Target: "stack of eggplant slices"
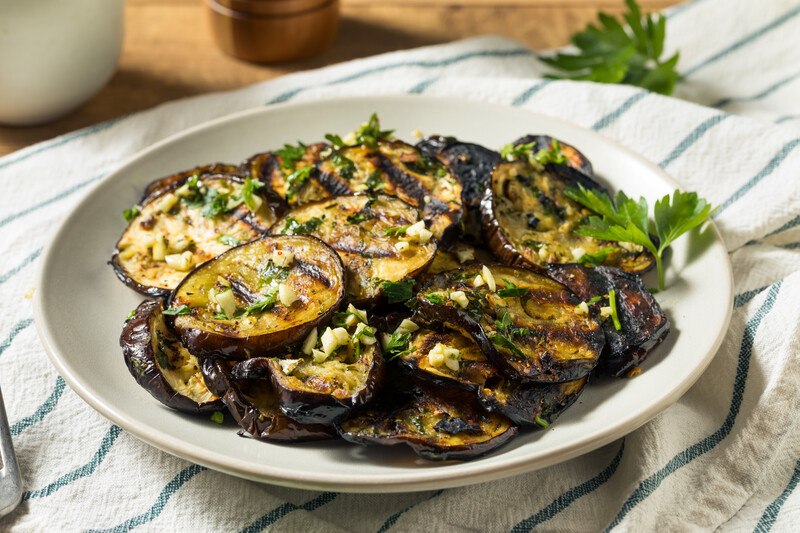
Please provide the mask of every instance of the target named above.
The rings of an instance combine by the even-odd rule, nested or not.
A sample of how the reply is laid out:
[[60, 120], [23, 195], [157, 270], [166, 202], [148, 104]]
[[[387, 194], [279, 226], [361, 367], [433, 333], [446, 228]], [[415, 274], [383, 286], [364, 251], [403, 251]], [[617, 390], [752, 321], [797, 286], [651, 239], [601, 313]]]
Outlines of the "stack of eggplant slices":
[[224, 423], [226, 410], [241, 427], [240, 435], [267, 441], [300, 441], [337, 438], [364, 445], [407, 445], [420, 456], [432, 460], [468, 460], [496, 450], [524, 428], [545, 429], [578, 398], [589, 381], [597, 375], [634, 376], [647, 353], [668, 335], [669, 321], [639, 277], [653, 266], [654, 257], [639, 246], [579, 236], [574, 230], [593, 213], [564, 194], [572, 186], [601, 191], [589, 161], [575, 148], [545, 135], [529, 135], [497, 151], [450, 137], [433, 136], [413, 145], [398, 140], [373, 117], [347, 136], [328, 134], [324, 143], [290, 145], [255, 155], [240, 165], [211, 164], [159, 179], [146, 186], [141, 202], [124, 213], [128, 222], [110, 262], [120, 281], [147, 297], [127, 319], [119, 340], [127, 366], [137, 382], [167, 407]]

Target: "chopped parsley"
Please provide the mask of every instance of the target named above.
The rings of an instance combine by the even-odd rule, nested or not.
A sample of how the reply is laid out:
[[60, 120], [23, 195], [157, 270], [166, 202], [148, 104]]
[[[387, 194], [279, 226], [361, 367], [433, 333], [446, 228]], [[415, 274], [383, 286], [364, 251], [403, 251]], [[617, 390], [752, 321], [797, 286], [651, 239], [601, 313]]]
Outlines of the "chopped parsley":
[[130, 311], [126, 318], [126, 320], [130, 320], [132, 318], [136, 315], [136, 309], [134, 309]]
[[594, 266], [601, 265], [615, 249], [612, 247], [605, 247], [597, 252], [590, 254], [583, 254], [581, 257], [577, 259], [577, 262], [585, 266]]
[[507, 288], [497, 290], [497, 295], [501, 297], [519, 297], [524, 295], [528, 292], [528, 288], [521, 288], [517, 287], [514, 283], [509, 280], [504, 278], [503, 281]]
[[141, 209], [139, 205], [134, 205], [129, 209], [125, 209], [123, 212], [123, 216], [126, 222], [130, 222], [137, 216], [141, 213]]
[[163, 314], [170, 316], [179, 316], [188, 315], [192, 312], [188, 305], [184, 304], [177, 307], [171, 307], [164, 309]]
[[355, 140], [357, 145], [363, 145], [373, 149], [377, 147], [379, 141], [389, 139], [395, 130], [380, 130], [380, 122], [376, 113], [373, 113], [367, 123], [360, 126], [356, 134]]
[[387, 360], [391, 360], [410, 353], [410, 349], [408, 347], [411, 336], [411, 332], [406, 332], [400, 333], [396, 332], [391, 335], [384, 348], [384, 353], [387, 357]]
[[404, 225], [402, 226], [397, 226], [390, 228], [383, 231], [383, 235], [393, 237], [397, 237], [405, 235], [407, 230], [411, 225]]
[[289, 199], [294, 198], [299, 192], [302, 186], [310, 179], [312, 171], [314, 170], [314, 166], [304, 166], [294, 171], [286, 177], [286, 198]]
[[222, 424], [224, 421], [224, 415], [223, 413], [219, 411], [215, 411], [215, 412], [211, 414], [210, 419], [213, 422], [217, 424]]
[[513, 343], [514, 338], [530, 334], [530, 330], [523, 328], [516, 328], [509, 312], [504, 311], [502, 316], [494, 322], [496, 330], [490, 338], [493, 344], [500, 346], [509, 350], [516, 355], [520, 357], [525, 357], [524, 353]]
[[284, 144], [283, 148], [275, 151], [275, 153], [281, 160], [280, 166], [284, 169], [292, 169], [305, 155], [307, 146], [298, 140], [298, 145], [294, 146], [289, 144]]
[[356, 213], [352, 215], [347, 217], [347, 222], [353, 224], [358, 224], [365, 221], [375, 218], [374, 211], [370, 208], [366, 206]]
[[549, 149], [541, 149], [534, 152], [537, 146], [536, 140], [530, 143], [516, 145], [512, 143], [505, 146], [501, 149], [501, 157], [506, 160], [523, 160], [535, 165], [544, 165], [552, 163], [557, 164], [566, 164], [566, 159], [557, 140], [553, 139]]
[[382, 179], [382, 174], [380, 170], [376, 170], [370, 173], [365, 182], [366, 189], [372, 192], [376, 192], [384, 189], [386, 185]]
[[601, 296], [595, 296], [586, 302], [588, 306], [589, 305], [592, 305], [597, 303], [603, 299], [603, 297]]
[[407, 280], [394, 282], [390, 281], [383, 281], [381, 287], [384, 295], [387, 297], [388, 303], [395, 303], [404, 302], [410, 299], [413, 295], [413, 290], [414, 280], [411, 279]]
[[445, 303], [446, 299], [442, 296], [438, 294], [427, 294], [423, 297], [430, 302], [437, 305], [442, 305]]
[[259, 180], [247, 177], [241, 191], [241, 197], [247, 207], [253, 212], [257, 211], [260, 206], [261, 201], [255, 199], [253, 195], [259, 189], [264, 187], [264, 183]]
[[283, 229], [283, 234], [298, 235], [309, 234], [319, 228], [323, 221], [321, 217], [313, 217], [303, 223], [299, 222], [292, 216], [286, 218], [286, 222]]
[[609, 304], [611, 311], [611, 316], [614, 326], [617, 331], [621, 330], [621, 325], [618, 314], [617, 309], [616, 295], [615, 290], [610, 290], [608, 294]]
[[240, 241], [234, 237], [230, 235], [226, 234], [221, 234], [217, 240], [221, 243], [230, 246], [234, 247], [239, 245]]
[[544, 429], [545, 429], [549, 428], [550, 424], [547, 420], [539, 416], [536, 416], [533, 421], [538, 425]]
[[335, 148], [341, 148], [347, 146], [343, 139], [339, 135], [335, 134], [327, 134], [324, 136]]
[[415, 162], [406, 163], [407, 167], [414, 172], [425, 175], [433, 176], [441, 178], [447, 177], [449, 173], [446, 167], [442, 163], [435, 159], [426, 156], [422, 156]]
[[245, 316], [253, 314], [259, 314], [271, 310], [276, 304], [278, 293], [277, 287], [270, 287], [265, 298], [250, 305], [244, 310]]
[[271, 259], [266, 266], [259, 268], [259, 275], [262, 286], [272, 284], [273, 282], [286, 280], [289, 274], [289, 268], [276, 266]]
[[336, 150], [331, 153], [330, 160], [341, 177], [348, 180], [352, 179], [358, 169], [354, 161], [343, 155], [340, 151]]

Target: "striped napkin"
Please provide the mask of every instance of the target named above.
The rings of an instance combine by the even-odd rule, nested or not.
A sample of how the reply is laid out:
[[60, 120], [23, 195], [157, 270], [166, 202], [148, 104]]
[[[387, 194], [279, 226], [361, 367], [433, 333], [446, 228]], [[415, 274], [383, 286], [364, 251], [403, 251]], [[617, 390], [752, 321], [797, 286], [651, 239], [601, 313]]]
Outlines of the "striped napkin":
[[[697, 0], [669, 12], [668, 50], [680, 49], [683, 80], [672, 99], [628, 87], [541, 80], [542, 68], [530, 50], [501, 38], [483, 38], [380, 56], [295, 75], [234, 91], [177, 101], [38, 144], [0, 159], [0, 178], [5, 192], [0, 198], [0, 379], [27, 492], [20, 507], [0, 522], [0, 529], [19, 531], [239, 530], [328, 531], [578, 531], [795, 530], [800, 520], [800, 419], [800, 371], [800, 178], [800, 3], [796, 0]], [[559, 117], [597, 131], [639, 152], [720, 208], [716, 216], [734, 266], [736, 299], [730, 329], [718, 354], [701, 379], [678, 403], [623, 439], [569, 462], [499, 481], [441, 491], [384, 495], [361, 495], [288, 489], [245, 481], [177, 459], [143, 443], [102, 418], [79, 399], [51, 367], [32, 326], [30, 298], [37, 261], [48, 238], [82, 196], [121, 161], [150, 144], [183, 129], [232, 112], [256, 106], [345, 95], [398, 93], [449, 95], [504, 103]]]

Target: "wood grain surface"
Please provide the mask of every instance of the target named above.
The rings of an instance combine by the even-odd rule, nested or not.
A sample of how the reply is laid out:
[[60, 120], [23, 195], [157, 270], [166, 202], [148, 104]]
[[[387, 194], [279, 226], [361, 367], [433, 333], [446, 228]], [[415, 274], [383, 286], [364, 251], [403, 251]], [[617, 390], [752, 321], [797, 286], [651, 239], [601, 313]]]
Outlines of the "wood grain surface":
[[[570, 35], [595, 19], [598, 9], [610, 13], [621, 13], [625, 8], [621, 0], [342, 0], [342, 20], [338, 36], [332, 48], [321, 55], [307, 61], [268, 66], [246, 63], [227, 56], [215, 46], [209, 31], [206, 9], [203, 0], [127, 0], [124, 44], [118, 70], [107, 86], [82, 107], [57, 121], [46, 125], [22, 128], [0, 127], [0, 156], [43, 140], [102, 121], [148, 108], [167, 101], [208, 92], [232, 89], [285, 74], [385, 52], [440, 43], [477, 35], [496, 34], [511, 38], [535, 49], [547, 49], [567, 44]], [[638, 0], [645, 11], [657, 10], [679, 2], [675, 0]]]

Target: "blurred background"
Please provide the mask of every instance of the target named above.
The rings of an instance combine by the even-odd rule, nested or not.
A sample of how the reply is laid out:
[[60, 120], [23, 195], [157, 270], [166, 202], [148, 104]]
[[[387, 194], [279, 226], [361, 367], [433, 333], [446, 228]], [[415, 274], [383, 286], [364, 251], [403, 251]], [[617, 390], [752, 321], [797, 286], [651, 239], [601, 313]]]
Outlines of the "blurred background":
[[[511, 38], [538, 50], [557, 47], [567, 44], [571, 35], [596, 19], [598, 10], [617, 15], [625, 10], [622, 0], [341, 0], [341, 17], [338, 33], [331, 47], [310, 59], [269, 65], [249, 63], [228, 55], [219, 48], [212, 35], [207, 5], [205, 0], [125, 0], [123, 48], [116, 72], [100, 92], [76, 110], [49, 124], [24, 127], [0, 127], [0, 156], [34, 143], [73, 130], [151, 107], [166, 101], [208, 92], [231, 89], [290, 73], [389, 51], [435, 44], [478, 35], [495, 34]], [[639, 0], [642, 10], [648, 12], [677, 4], [678, 0]]]

